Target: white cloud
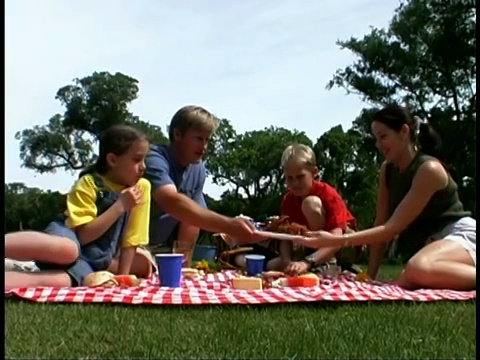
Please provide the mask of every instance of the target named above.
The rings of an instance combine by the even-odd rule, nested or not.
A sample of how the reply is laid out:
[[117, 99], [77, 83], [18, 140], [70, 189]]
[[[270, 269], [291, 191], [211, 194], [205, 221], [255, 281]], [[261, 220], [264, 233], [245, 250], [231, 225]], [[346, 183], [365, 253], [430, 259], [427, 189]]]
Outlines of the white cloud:
[[[336, 40], [366, 34], [371, 26], [382, 27], [387, 24], [398, 4], [396, 0], [304, 0], [300, 1], [276, 0], [250, 0], [241, 2], [214, 0], [171, 2], [145, 0], [137, 2], [115, 0], [70, 2], [61, 0], [7, 0], [6, 5], [6, 82], [5, 86], [6, 118], [6, 182], [24, 182], [28, 185], [67, 191], [75, 178], [70, 174], [37, 175], [32, 171], [20, 168], [19, 147], [13, 135], [19, 130], [45, 123], [54, 114], [63, 110], [54, 97], [58, 88], [71, 82], [73, 78], [86, 76], [95, 71], [122, 72], [138, 79], [140, 83], [140, 96], [131, 109], [143, 119], [165, 127], [174, 112], [186, 103], [201, 104], [219, 116], [229, 118], [240, 132], [274, 125], [306, 131], [314, 141], [324, 132], [338, 123], [349, 126], [364, 105], [354, 96], [347, 96], [340, 90], [326, 91], [325, 86], [337, 68], [350, 64], [354, 59], [348, 51], [341, 51], [335, 44]], [[209, 183], [206, 188], [211, 195], [218, 196], [223, 191]]]

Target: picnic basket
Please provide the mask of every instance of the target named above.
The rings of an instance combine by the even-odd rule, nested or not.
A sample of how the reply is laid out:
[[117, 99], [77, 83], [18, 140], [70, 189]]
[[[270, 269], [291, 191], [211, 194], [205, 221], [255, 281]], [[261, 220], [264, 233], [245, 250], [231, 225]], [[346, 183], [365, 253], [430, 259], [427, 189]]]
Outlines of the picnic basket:
[[[217, 239], [218, 255], [218, 261], [224, 270], [245, 270], [240, 268], [235, 264], [234, 260], [236, 255], [246, 254], [254, 250], [254, 248], [249, 246], [245, 246], [231, 245], [234, 243], [233, 239], [229, 236], [225, 234], [221, 234], [217, 233], [212, 235]], [[269, 244], [269, 248], [277, 253], [277, 242], [272, 240]]]

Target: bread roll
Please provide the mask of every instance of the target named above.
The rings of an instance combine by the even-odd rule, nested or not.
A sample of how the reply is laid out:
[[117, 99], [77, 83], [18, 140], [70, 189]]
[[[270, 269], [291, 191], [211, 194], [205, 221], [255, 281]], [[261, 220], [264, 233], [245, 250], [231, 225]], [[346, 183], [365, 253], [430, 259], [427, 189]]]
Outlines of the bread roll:
[[115, 279], [113, 274], [107, 271], [97, 271], [99, 272], [94, 272], [86, 276], [84, 280], [82, 285], [84, 286], [91, 287], [114, 287], [119, 285], [117, 281]]
[[148, 270], [146, 274], [137, 274], [139, 277], [144, 278], [148, 278], [154, 273], [158, 272], [156, 261], [154, 257], [151, 252], [144, 248], [140, 247], [136, 249], [136, 254], [146, 262], [147, 268]]
[[183, 268], [182, 271], [182, 275], [186, 278], [193, 278], [199, 276], [200, 276], [200, 272], [198, 269], [190, 268]]

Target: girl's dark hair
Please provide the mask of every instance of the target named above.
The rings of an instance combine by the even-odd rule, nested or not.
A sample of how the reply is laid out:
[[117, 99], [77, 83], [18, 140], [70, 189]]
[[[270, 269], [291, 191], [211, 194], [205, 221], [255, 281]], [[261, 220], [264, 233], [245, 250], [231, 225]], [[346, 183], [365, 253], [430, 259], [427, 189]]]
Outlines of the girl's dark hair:
[[106, 129], [101, 135], [99, 141], [99, 152], [98, 157], [95, 163], [82, 170], [79, 176], [80, 177], [90, 173], [94, 173], [105, 174], [109, 169], [107, 159], [107, 154], [112, 153], [118, 156], [122, 155], [127, 152], [134, 143], [139, 140], [148, 140], [145, 134], [139, 130], [131, 126], [123, 124], [117, 124]]
[[381, 110], [375, 113], [372, 120], [378, 122], [397, 132], [401, 130], [402, 126], [406, 124], [410, 129], [411, 139], [414, 144], [418, 146], [421, 152], [427, 155], [433, 156], [438, 158], [440, 155], [441, 140], [438, 134], [431, 126], [428, 121], [412, 116], [410, 112], [405, 108], [401, 106], [393, 104], [394, 105], [388, 105]]

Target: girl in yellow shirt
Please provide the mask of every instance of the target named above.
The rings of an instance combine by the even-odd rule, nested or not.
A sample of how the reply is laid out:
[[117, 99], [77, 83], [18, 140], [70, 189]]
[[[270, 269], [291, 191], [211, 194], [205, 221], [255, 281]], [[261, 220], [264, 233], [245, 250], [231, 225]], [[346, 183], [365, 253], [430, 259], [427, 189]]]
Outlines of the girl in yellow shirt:
[[142, 177], [145, 170], [145, 158], [149, 150], [149, 143], [145, 135], [134, 128], [126, 125], [114, 125], [106, 130], [100, 140], [98, 158], [95, 164], [83, 171], [67, 196], [67, 208], [65, 214], [48, 225], [44, 232], [23, 231], [5, 235], [5, 256], [17, 260], [33, 260], [41, 271], [32, 273], [9, 271], [5, 272], [5, 288], [50, 286], [55, 287], [80, 286], [88, 274], [97, 271], [106, 270], [120, 274], [147, 275], [151, 267], [144, 257], [138, 255], [139, 246], [148, 244], [151, 189], [150, 183]]

